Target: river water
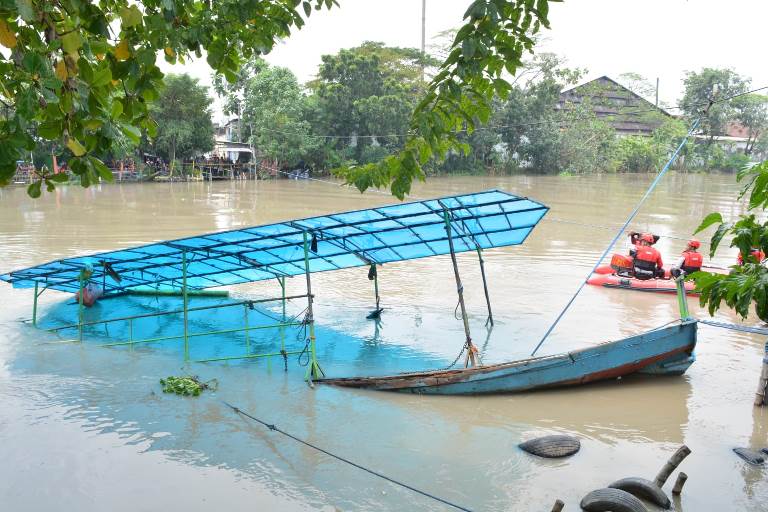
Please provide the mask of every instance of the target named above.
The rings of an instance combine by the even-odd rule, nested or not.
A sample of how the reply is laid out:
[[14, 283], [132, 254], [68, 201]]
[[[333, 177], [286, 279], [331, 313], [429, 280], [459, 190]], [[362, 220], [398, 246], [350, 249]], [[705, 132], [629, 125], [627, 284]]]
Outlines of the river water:
[[[683, 377], [626, 379], [572, 389], [491, 397], [427, 397], [308, 386], [294, 357], [284, 373], [281, 361], [196, 364], [187, 369], [166, 342], [136, 351], [66, 343], [21, 321], [31, 317], [32, 292], [1, 285], [0, 300], [0, 502], [9, 510], [440, 510], [447, 507], [342, 463], [236, 415], [222, 403], [222, 399], [332, 452], [473, 510], [513, 511], [548, 510], [558, 497], [573, 511], [586, 492], [627, 476], [653, 477], [673, 451], [685, 442], [694, 452], [681, 467], [690, 477], [675, 510], [768, 510], [768, 470], [748, 466], [730, 451], [736, 446], [768, 447], [768, 410], [752, 408], [764, 342], [759, 336], [700, 326], [696, 362]], [[196, 234], [391, 203], [387, 194], [361, 194], [325, 182], [285, 181], [108, 185], [86, 189], [64, 187], [33, 201], [19, 188], [0, 189], [0, 273], [69, 256]], [[423, 198], [497, 188], [545, 202], [552, 210], [523, 245], [484, 253], [496, 326], [487, 331], [485, 305], [476, 254], [459, 255], [472, 333], [487, 363], [527, 356], [614, 234], [607, 228], [622, 223], [651, 180], [646, 176], [537, 177], [438, 178], [415, 186], [414, 195]], [[365, 268], [318, 274], [313, 277], [320, 363], [332, 375], [433, 367], [450, 364], [463, 344], [462, 324], [454, 316], [456, 296], [450, 259], [441, 257], [387, 265], [378, 272], [385, 311], [379, 325], [364, 318], [374, 301]], [[546, 355], [640, 332], [673, 321], [678, 314], [675, 297], [586, 287], [542, 349]], [[684, 246], [683, 240], [711, 210], [733, 217], [743, 210], [732, 176], [672, 175], [664, 179], [633, 225], [663, 236], [658, 246], [669, 262]], [[570, 459], [550, 461], [533, 458], [516, 448], [521, 441], [551, 432], [579, 436], [583, 449]], [[191, 400], [161, 393], [158, 378], [186, 371], [219, 381], [219, 390]], [[40, 298], [40, 321], [73, 320], [71, 297], [48, 291]], [[161, 307], [150, 300], [139, 305], [105, 301], [87, 314], [120, 316], [120, 309]], [[232, 293], [256, 298], [280, 293], [274, 282], [237, 286]], [[726, 248], [712, 264], [730, 265], [735, 254]], [[289, 280], [288, 293], [303, 293], [303, 280]], [[688, 300], [694, 316], [704, 316], [695, 299]], [[723, 321], [739, 321], [731, 313], [720, 312]]]

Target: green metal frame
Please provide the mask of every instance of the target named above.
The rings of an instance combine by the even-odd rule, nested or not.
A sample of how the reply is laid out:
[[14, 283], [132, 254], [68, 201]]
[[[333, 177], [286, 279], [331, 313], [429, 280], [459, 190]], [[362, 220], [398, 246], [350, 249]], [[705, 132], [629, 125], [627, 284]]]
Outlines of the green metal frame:
[[32, 325], [37, 327], [37, 318], [38, 304], [38, 300], [40, 296], [48, 287], [44, 287], [38, 293], [39, 285], [36, 281], [34, 289], [33, 307], [32, 316]]
[[[300, 321], [287, 321], [285, 306], [288, 300], [308, 297], [308, 295], [287, 296], [284, 292], [279, 298], [261, 299], [189, 308], [187, 299], [184, 303], [182, 309], [143, 314], [88, 322], [83, 321], [82, 310], [84, 305], [79, 300], [79, 323], [46, 329], [49, 333], [70, 329], [78, 329], [78, 339], [62, 341], [66, 342], [78, 342], [82, 341], [83, 328], [90, 326], [103, 325], [119, 322], [128, 322], [129, 337], [127, 341], [121, 341], [99, 344], [98, 347], [108, 347], [127, 346], [133, 348], [135, 344], [152, 343], [173, 340], [184, 340], [184, 362], [207, 362], [266, 357], [269, 363], [271, 356], [282, 356], [287, 361], [287, 355], [299, 354], [304, 351], [286, 351], [284, 331], [286, 327], [300, 327], [304, 323]], [[189, 340], [196, 337], [243, 332], [246, 339], [246, 349], [250, 350], [249, 331], [277, 328], [282, 332], [280, 353], [254, 354], [247, 353], [243, 355], [195, 360], [190, 359]], [[245, 309], [244, 327], [240, 328], [222, 329], [194, 332], [190, 332], [188, 322], [188, 316], [190, 312], [241, 306]], [[136, 319], [171, 315], [180, 313], [184, 315], [184, 333], [177, 335], [138, 339], [133, 339], [133, 324]], [[253, 304], [270, 302], [281, 301], [282, 305], [282, 321], [274, 324], [249, 326], [248, 312]], [[182, 268], [182, 287], [186, 288], [184, 281], [184, 271]]]
[[316, 341], [314, 325], [313, 308], [313, 297], [311, 289], [311, 274], [309, 264], [309, 241], [308, 234], [305, 230], [303, 233], [303, 245], [307, 291], [308, 304], [307, 311], [307, 319], [309, 334], [309, 359], [305, 375], [305, 379], [311, 386], [313, 379], [324, 377], [324, 373], [319, 365], [316, 355]]
[[676, 281], [677, 296], [678, 304], [680, 315], [681, 320], [687, 320], [691, 318], [689, 312], [686, 293], [684, 285], [684, 275], [681, 275], [675, 279]]

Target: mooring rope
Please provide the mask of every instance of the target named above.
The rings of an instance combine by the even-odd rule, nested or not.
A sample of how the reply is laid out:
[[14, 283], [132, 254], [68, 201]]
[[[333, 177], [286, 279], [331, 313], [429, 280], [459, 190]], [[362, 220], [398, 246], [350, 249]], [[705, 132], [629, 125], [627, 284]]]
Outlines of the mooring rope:
[[396, 485], [461, 511], [472, 512], [471, 509], [464, 507], [397, 480], [338, 455], [291, 434], [281, 429], [275, 425], [262, 420], [225, 401], [221, 402], [230, 408], [236, 413], [246, 417], [262, 425], [272, 431], [277, 432], [297, 442], [354, 467]]
[[[642, 206], [671, 166], [681, 151], [700, 124], [701, 116], [693, 122], [691, 127], [681, 142], [668, 161], [658, 174], [628, 217], [622, 226], [613, 238], [593, 267], [582, 281], [577, 289], [555, 319], [532, 352], [530, 356], [534, 356], [563, 317], [584, 287], [590, 277], [596, 270], [607, 256], [616, 243], [626, 230], [639, 211]], [[710, 106], [714, 103], [711, 101]]]
[[764, 335], [768, 336], [768, 329], [766, 328], [744, 326], [731, 323], [722, 322], [718, 322], [710, 320], [698, 319], [698, 322], [707, 325], [715, 327], [727, 329], [737, 331], [750, 333]]

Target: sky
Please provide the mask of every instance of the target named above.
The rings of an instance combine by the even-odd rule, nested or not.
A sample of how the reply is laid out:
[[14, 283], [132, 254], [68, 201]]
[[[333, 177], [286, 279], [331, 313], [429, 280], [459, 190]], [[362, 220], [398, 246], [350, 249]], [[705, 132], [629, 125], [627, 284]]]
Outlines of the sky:
[[[586, 79], [607, 75], [615, 78], [626, 72], [637, 72], [652, 81], [660, 80], [660, 100], [668, 105], [676, 105], [682, 95], [685, 72], [699, 70], [704, 67], [725, 67], [751, 78], [754, 88], [768, 85], [768, 67], [760, 51], [765, 47], [765, 21], [768, 17], [768, 1], [764, 0], [604, 0], [567, 0], [562, 3], [552, 3], [550, 9], [551, 29], [542, 31], [545, 37], [540, 50], [556, 53], [565, 58], [569, 66], [589, 69]], [[324, 54], [332, 54], [343, 48], [354, 47], [365, 41], [380, 41], [393, 46], [419, 47], [421, 39], [421, 0], [338, 0], [340, 7], [327, 11], [314, 11], [304, 28], [279, 44], [266, 58], [270, 63], [290, 68], [302, 83], [313, 78]], [[426, 45], [440, 32], [460, 26], [470, 0], [426, 0]], [[203, 84], [211, 84], [210, 70], [204, 60], [182, 66], [163, 65], [164, 71], [187, 72], [199, 78]]]

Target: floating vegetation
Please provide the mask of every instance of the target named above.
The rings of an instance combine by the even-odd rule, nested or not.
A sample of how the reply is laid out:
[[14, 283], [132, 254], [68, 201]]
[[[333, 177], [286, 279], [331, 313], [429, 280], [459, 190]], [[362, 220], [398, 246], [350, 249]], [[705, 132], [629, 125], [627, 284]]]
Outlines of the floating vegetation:
[[215, 379], [205, 382], [200, 381], [197, 376], [170, 376], [164, 379], [160, 379], [160, 384], [162, 385], [164, 393], [173, 393], [184, 396], [199, 396], [203, 391], [208, 389], [215, 391], [218, 387], [218, 381]]

